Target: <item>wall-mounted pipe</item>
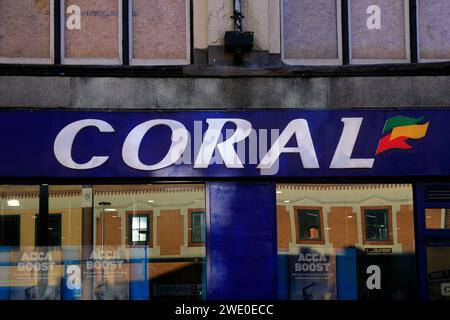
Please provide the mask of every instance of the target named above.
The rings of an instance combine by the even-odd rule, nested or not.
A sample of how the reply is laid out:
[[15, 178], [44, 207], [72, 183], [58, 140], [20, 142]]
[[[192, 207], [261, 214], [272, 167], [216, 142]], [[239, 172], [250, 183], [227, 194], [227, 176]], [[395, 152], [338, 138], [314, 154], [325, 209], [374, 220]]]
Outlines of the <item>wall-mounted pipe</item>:
[[235, 31], [227, 31], [225, 34], [225, 52], [233, 52], [234, 59], [236, 64], [238, 65], [242, 64], [243, 53], [250, 52], [253, 48], [253, 32], [243, 32], [243, 26], [242, 19], [246, 18], [242, 15], [241, 4], [241, 0], [234, 0], [234, 14], [232, 17], [235, 22]]
[[235, 31], [240, 32], [244, 31], [243, 30], [242, 25], [242, 20], [244, 17], [242, 16], [241, 7], [241, 0], [234, 0], [234, 15], [233, 17], [235, 21]]

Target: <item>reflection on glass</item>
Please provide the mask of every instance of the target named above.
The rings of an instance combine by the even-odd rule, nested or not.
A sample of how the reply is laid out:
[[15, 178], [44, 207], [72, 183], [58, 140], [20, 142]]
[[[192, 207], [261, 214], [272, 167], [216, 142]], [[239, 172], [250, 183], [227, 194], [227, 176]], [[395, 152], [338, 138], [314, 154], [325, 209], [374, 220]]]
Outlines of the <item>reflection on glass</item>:
[[[49, 214], [39, 214], [39, 187], [0, 186], [0, 300], [18, 299], [23, 300], [116, 300], [139, 299], [201, 299], [204, 293], [203, 268], [205, 253], [205, 202], [203, 185], [172, 184], [168, 185], [113, 185], [91, 186], [49, 186]], [[46, 245], [37, 246], [45, 231]]]
[[426, 222], [426, 228], [429, 229], [450, 229], [450, 209], [446, 208], [428, 208], [425, 210]]
[[389, 241], [388, 222], [388, 210], [365, 210], [364, 213], [365, 217], [366, 237], [367, 240], [376, 241]]
[[[279, 298], [297, 300], [319, 300], [392, 299], [414, 299], [416, 295], [415, 257], [412, 188], [409, 184], [279, 184], [277, 188], [277, 225], [279, 268]], [[375, 272], [373, 266], [379, 267], [380, 290], [373, 290], [377, 286], [376, 273], [372, 279], [368, 279]]]
[[427, 247], [427, 261], [429, 300], [450, 300], [450, 247]]
[[0, 212], [0, 300], [29, 300], [44, 299], [56, 297], [59, 287], [55, 281], [59, 271], [55, 263], [59, 257], [50, 250], [49, 252], [38, 246], [36, 223], [39, 218], [39, 186], [9, 186], [1, 185], [0, 190], [0, 199], [1, 203]]

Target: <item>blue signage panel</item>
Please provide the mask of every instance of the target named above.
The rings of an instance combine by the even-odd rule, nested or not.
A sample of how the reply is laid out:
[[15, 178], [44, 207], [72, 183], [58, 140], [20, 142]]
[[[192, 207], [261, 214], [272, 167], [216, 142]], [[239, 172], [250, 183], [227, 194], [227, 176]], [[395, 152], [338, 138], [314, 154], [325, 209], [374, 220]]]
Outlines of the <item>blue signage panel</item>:
[[0, 177], [101, 178], [120, 178], [151, 177], [159, 178], [246, 177], [274, 176], [282, 177], [379, 176], [433, 176], [450, 175], [450, 132], [449, 128], [450, 110], [438, 109], [416, 110], [359, 110], [337, 111], [332, 110], [310, 111], [291, 110], [275, 111], [222, 112], [94, 112], [60, 111], [0, 111], [0, 140], [2, 153], [0, 169]]

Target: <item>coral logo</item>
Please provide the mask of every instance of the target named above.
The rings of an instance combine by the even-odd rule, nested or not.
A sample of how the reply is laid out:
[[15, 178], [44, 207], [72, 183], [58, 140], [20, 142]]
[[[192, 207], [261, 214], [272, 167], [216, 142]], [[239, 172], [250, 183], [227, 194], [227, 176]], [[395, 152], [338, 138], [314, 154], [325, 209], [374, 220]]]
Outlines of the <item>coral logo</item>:
[[412, 146], [408, 144], [407, 140], [411, 139], [416, 140], [421, 139], [425, 137], [429, 126], [429, 122], [423, 123], [424, 117], [418, 118], [414, 118], [399, 116], [387, 119], [383, 131], [384, 136], [380, 139], [378, 147], [376, 151], [376, 156], [386, 151], [396, 149], [406, 150], [407, 149], [412, 149]]

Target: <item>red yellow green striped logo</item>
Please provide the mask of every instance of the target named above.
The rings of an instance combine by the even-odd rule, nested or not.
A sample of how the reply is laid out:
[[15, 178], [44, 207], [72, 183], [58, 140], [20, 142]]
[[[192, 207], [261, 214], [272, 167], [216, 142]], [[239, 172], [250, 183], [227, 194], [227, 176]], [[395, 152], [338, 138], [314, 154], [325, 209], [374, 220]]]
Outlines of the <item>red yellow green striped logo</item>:
[[386, 151], [394, 149], [400, 149], [404, 150], [413, 148], [408, 144], [407, 140], [410, 139], [417, 140], [425, 137], [429, 126], [429, 122], [423, 123], [424, 117], [418, 118], [413, 118], [401, 116], [397, 116], [388, 119], [385, 124], [382, 135], [385, 135], [380, 139], [376, 154], [376, 156]]

